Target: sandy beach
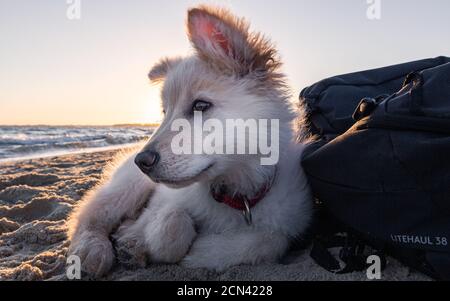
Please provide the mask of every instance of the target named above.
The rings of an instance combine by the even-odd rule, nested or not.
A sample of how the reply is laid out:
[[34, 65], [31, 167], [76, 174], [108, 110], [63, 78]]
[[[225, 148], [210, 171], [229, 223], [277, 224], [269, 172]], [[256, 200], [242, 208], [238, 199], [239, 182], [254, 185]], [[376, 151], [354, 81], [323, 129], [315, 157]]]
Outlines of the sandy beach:
[[[70, 155], [0, 164], [0, 280], [67, 280], [65, 274], [66, 254], [69, 243], [66, 234], [66, 224], [67, 216], [88, 190], [98, 183], [103, 169], [117, 151], [102, 152]], [[223, 281], [268, 280], [367, 280], [366, 273], [356, 273], [340, 276], [329, 273], [314, 263], [308, 249], [291, 251], [280, 264], [255, 266], [257, 267], [244, 266], [234, 267], [222, 273], [216, 273], [204, 270], [190, 270], [174, 265], [150, 265], [146, 269], [128, 270], [118, 262], [105, 280], [149, 280], [153, 281], [170, 280], [219, 280]], [[383, 273], [382, 280], [428, 280], [428, 278], [402, 265], [393, 259], [389, 259], [387, 268]]]

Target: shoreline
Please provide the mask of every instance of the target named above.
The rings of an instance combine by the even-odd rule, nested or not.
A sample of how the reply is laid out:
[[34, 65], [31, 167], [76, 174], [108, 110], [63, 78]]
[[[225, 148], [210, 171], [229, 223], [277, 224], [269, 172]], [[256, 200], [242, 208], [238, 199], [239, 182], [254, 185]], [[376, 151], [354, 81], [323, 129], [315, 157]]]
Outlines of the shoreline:
[[114, 151], [132, 148], [133, 147], [139, 145], [139, 143], [130, 143], [126, 144], [123, 144], [111, 146], [100, 147], [90, 148], [86, 148], [75, 150], [70, 150], [64, 151], [64, 150], [45, 153], [39, 153], [27, 155], [26, 156], [14, 157], [0, 159], [0, 165], [12, 163], [20, 163], [24, 161], [44, 159], [51, 158], [68, 156], [84, 154], [105, 152]]

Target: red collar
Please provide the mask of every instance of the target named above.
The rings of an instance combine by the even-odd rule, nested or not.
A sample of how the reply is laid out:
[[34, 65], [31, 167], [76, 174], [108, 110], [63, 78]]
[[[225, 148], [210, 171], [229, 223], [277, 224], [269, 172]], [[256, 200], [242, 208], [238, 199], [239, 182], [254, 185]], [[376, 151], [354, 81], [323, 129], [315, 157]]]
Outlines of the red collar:
[[245, 196], [238, 194], [231, 196], [227, 194], [226, 189], [223, 189], [222, 192], [211, 192], [212, 197], [219, 203], [222, 203], [234, 209], [244, 211], [247, 209], [245, 202], [247, 201], [248, 205], [250, 209], [254, 207], [263, 199], [264, 199], [267, 194], [272, 188], [273, 180], [269, 183], [265, 184], [262, 188], [254, 197], [250, 199]]

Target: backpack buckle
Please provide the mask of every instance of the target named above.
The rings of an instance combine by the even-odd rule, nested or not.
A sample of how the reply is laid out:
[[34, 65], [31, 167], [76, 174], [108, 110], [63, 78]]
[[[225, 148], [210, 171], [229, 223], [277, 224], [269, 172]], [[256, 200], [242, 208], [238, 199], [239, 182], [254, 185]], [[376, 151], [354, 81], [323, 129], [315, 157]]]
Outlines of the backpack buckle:
[[359, 104], [358, 105], [352, 117], [355, 121], [359, 121], [364, 118], [370, 115], [376, 108], [378, 104], [377, 100], [373, 98], [363, 98]]

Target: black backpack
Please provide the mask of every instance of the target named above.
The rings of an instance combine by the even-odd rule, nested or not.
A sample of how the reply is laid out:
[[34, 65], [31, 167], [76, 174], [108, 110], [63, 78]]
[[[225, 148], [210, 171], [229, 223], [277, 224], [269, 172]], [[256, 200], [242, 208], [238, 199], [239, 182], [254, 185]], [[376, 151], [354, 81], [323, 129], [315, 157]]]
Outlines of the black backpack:
[[[315, 240], [311, 255], [321, 265], [332, 272], [343, 273], [365, 269], [367, 254], [363, 250], [367, 244], [382, 257], [387, 253], [408, 265], [436, 279], [450, 279], [450, 57], [439, 57], [379, 69], [349, 74], [326, 79], [301, 91], [300, 99], [307, 112], [307, 121], [310, 131], [316, 138], [306, 149], [302, 163], [313, 190], [318, 208], [318, 223]], [[338, 246], [342, 247], [340, 259], [348, 265], [343, 269], [327, 250]]]

